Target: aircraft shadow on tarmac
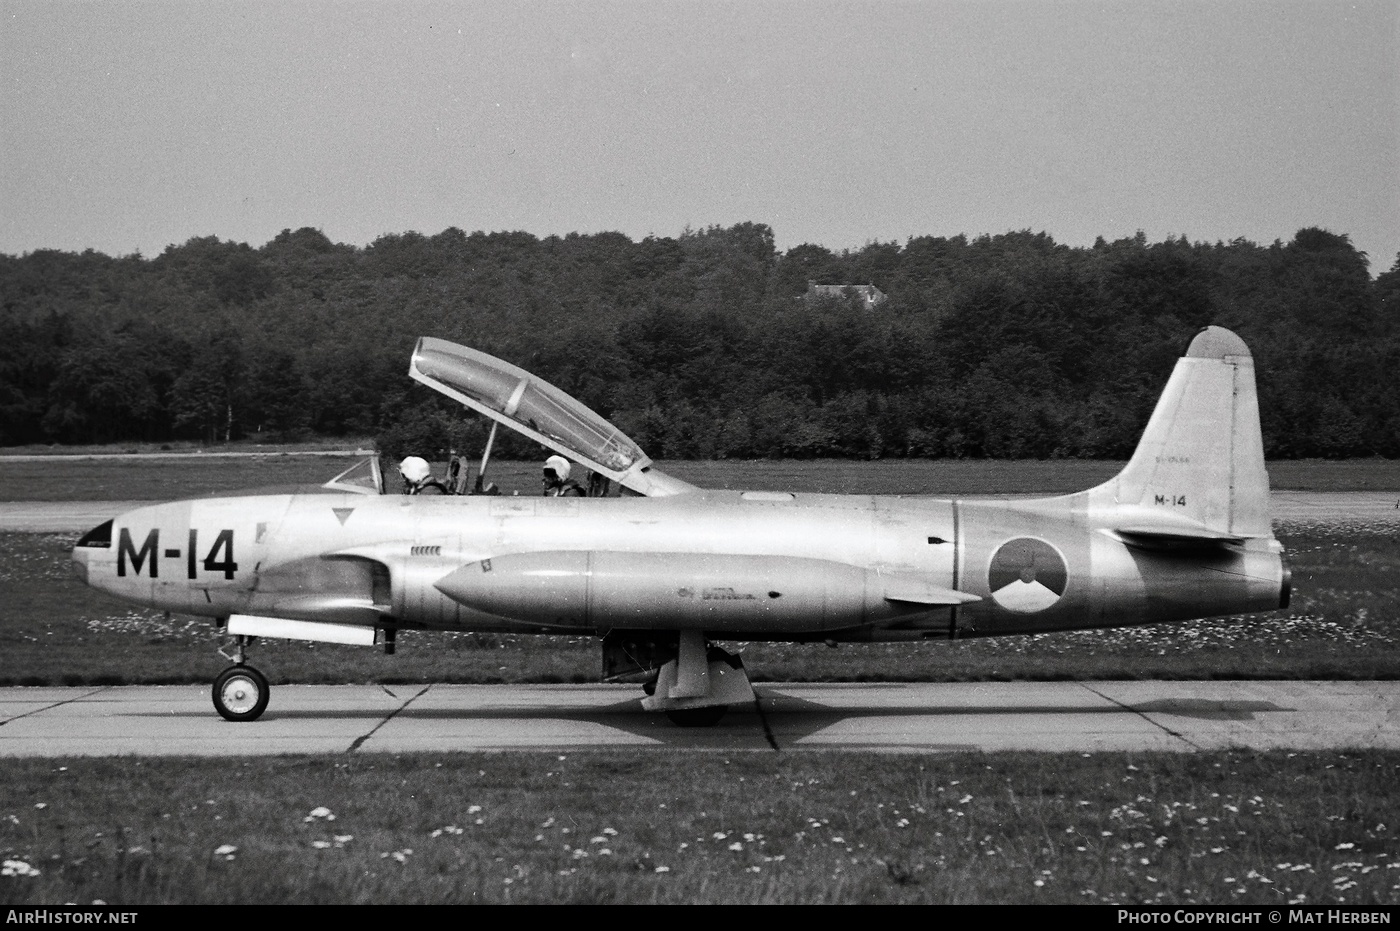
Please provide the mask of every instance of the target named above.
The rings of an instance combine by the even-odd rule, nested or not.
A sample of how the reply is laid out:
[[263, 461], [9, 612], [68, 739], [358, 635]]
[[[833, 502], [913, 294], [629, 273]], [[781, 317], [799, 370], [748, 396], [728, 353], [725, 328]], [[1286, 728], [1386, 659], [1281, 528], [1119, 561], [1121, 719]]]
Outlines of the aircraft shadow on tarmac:
[[[414, 707], [414, 702], [428, 690], [421, 691], [393, 709], [298, 710], [268, 711], [254, 728], [281, 720], [363, 720], [374, 723], [371, 732], [391, 719], [422, 721], [572, 721], [603, 726], [675, 747], [725, 743], [739, 737], [752, 739], [761, 735], [776, 750], [779, 742], [791, 744], [844, 721], [987, 716], [1165, 716], [1220, 721], [1247, 721], [1259, 714], [1290, 711], [1269, 701], [1166, 698], [1134, 705], [1113, 704], [1075, 705], [1031, 704], [888, 705], [847, 709], [780, 694], [763, 694], [755, 706], [734, 706], [719, 724], [709, 728], [679, 728], [663, 715], [641, 710], [637, 698], [590, 707], [522, 705], [475, 708]], [[169, 711], [151, 715], [168, 719]]]
[[1188, 698], [1161, 699], [1132, 706], [1127, 710], [1144, 714], [1161, 714], [1205, 720], [1233, 721], [1252, 720], [1255, 714], [1270, 712], [1285, 712], [1297, 710], [1284, 708], [1267, 701], [1238, 701]]

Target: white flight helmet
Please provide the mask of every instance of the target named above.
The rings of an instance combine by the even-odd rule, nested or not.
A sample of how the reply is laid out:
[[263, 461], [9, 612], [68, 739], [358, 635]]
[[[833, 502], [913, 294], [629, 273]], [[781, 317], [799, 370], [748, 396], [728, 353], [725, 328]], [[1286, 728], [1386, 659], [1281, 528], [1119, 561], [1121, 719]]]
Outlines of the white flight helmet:
[[566, 481], [569, 477], [571, 469], [570, 463], [564, 458], [557, 455], [549, 457], [544, 464], [544, 468], [548, 470], [552, 470], [561, 482]]
[[412, 483], [419, 483], [430, 476], [430, 468], [427, 462], [422, 457], [411, 456], [404, 459], [400, 465], [400, 471], [406, 480]]

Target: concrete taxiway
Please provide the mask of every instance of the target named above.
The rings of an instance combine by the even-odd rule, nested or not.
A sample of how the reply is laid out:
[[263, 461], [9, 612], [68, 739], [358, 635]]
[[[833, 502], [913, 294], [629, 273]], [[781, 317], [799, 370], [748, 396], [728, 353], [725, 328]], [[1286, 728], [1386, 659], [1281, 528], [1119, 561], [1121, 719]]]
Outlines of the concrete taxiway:
[[9, 532], [59, 533], [81, 533], [104, 521], [130, 510], [154, 502], [140, 501], [19, 501], [15, 502], [0, 502], [0, 531]]
[[436, 751], [547, 751], [632, 748], [741, 751], [866, 750], [904, 752], [999, 751], [1193, 751], [1224, 749], [1400, 749], [1400, 682], [1108, 682], [892, 684], [759, 684], [757, 705], [736, 707], [714, 728], [676, 728], [665, 717], [640, 711], [636, 686], [582, 685], [275, 686], [268, 711], [259, 722], [234, 724], [217, 717], [206, 686], [47, 688], [0, 688], [0, 756], [200, 755], [232, 756]]

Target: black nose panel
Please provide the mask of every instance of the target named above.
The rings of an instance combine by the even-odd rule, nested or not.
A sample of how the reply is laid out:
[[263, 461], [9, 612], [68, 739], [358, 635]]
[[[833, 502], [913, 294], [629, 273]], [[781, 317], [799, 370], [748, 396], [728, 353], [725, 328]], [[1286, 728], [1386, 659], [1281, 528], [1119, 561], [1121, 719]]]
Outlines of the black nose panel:
[[100, 548], [110, 548], [114, 520], [108, 520], [83, 536], [76, 545], [77, 547]]

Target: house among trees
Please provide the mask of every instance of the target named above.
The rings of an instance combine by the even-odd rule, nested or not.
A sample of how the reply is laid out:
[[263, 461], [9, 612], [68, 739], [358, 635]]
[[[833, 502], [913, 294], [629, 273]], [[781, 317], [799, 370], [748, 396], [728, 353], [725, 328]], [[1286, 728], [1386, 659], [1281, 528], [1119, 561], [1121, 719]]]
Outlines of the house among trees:
[[859, 298], [863, 303], [867, 311], [873, 309], [888, 300], [888, 296], [875, 286], [870, 284], [821, 285], [814, 280], [808, 279], [808, 293], [803, 297], [808, 302], [823, 298], [841, 298], [852, 296]]

